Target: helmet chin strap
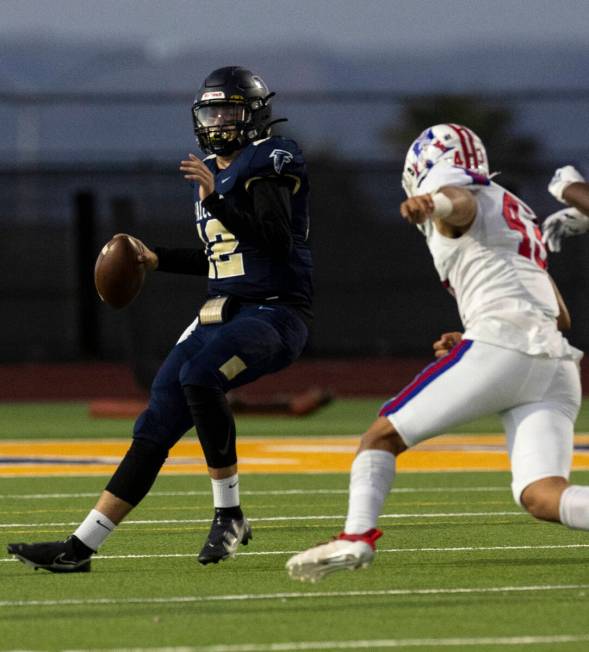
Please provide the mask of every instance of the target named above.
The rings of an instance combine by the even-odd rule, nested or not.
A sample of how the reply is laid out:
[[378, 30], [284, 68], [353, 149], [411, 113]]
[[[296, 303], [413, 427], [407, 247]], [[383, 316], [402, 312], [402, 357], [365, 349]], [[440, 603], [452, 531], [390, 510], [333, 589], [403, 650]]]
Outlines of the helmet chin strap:
[[264, 131], [274, 125], [278, 123], [288, 122], [288, 118], [280, 118], [271, 121], [265, 125], [264, 125], [263, 129]]
[[227, 141], [217, 152], [213, 145], [211, 145], [213, 152], [217, 155], [223, 156], [231, 154], [236, 151], [244, 147], [244, 143], [241, 142], [239, 136], [229, 141]]
[[[262, 136], [266, 134], [269, 129], [275, 124], [283, 122], [287, 122], [289, 120], [286, 118], [281, 118], [270, 121], [262, 126], [259, 130], [258, 136]], [[272, 92], [262, 99], [263, 103], [266, 107], [270, 102], [270, 100], [277, 94], [274, 92]]]
[[281, 119], [276, 119], [269, 122], [263, 125], [260, 129], [258, 135], [261, 138], [269, 136], [269, 131], [271, 127], [275, 124], [284, 122], [288, 122], [288, 118], [279, 118]]

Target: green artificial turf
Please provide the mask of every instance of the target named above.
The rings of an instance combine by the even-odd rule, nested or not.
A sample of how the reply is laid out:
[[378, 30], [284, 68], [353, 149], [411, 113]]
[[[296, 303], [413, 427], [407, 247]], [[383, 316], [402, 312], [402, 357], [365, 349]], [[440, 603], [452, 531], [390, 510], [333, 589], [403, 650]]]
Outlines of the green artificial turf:
[[[133, 424], [132, 419], [112, 419], [94, 418], [90, 416], [87, 403], [0, 403], [0, 439], [89, 438], [118, 438], [131, 436]], [[385, 398], [380, 399], [340, 399], [311, 415], [303, 417], [236, 415], [238, 434], [246, 436], [309, 435], [350, 435], [361, 434], [374, 419]], [[452, 429], [457, 433], [502, 433], [501, 421], [494, 416], [490, 416]], [[589, 401], [585, 400], [577, 422], [577, 432], [589, 432]]]
[[[508, 473], [451, 473], [400, 473], [379, 524], [385, 532], [374, 564], [366, 570], [336, 574], [313, 586], [288, 579], [283, 566], [291, 554], [337, 533], [343, 525], [347, 502], [348, 474], [241, 475], [242, 504], [254, 528], [254, 540], [233, 560], [205, 568], [194, 560], [205, 537], [212, 512], [208, 478], [201, 476], [162, 476], [152, 491], [102, 548], [90, 574], [58, 575], [33, 570], [0, 554], [0, 650], [166, 650], [170, 652], [268, 652], [402, 649], [495, 652], [505, 650], [585, 652], [589, 647], [589, 533], [535, 521], [512, 503]], [[68, 536], [85, 516], [105, 483], [104, 477], [47, 478], [0, 478], [0, 551], [8, 542], [55, 540]], [[34, 438], [122, 437], [131, 433], [131, 420], [91, 420], [84, 404], [0, 404], [0, 434], [3, 439]], [[373, 418], [381, 400], [339, 400], [309, 418], [238, 417], [238, 429], [242, 435], [359, 434]], [[487, 419], [454, 430], [458, 432], [499, 432], [498, 421]], [[586, 402], [576, 431], [589, 432]], [[589, 484], [589, 472], [575, 472], [573, 482]]]
[[[110, 650], [182, 647], [207, 652], [262, 652], [275, 650], [406, 649], [437, 650], [445, 639], [457, 639], [450, 649], [489, 651], [521, 649], [522, 643], [510, 645], [504, 638], [517, 642], [523, 637], [559, 637], [555, 644], [527, 642], [524, 650], [586, 650], [589, 643], [589, 609], [588, 534], [552, 524], [536, 522], [512, 504], [508, 474], [502, 473], [400, 473], [379, 525], [385, 530], [374, 565], [365, 570], [335, 574], [312, 586], [289, 579], [283, 567], [291, 553], [330, 537], [341, 528], [346, 508], [347, 475], [242, 476], [243, 505], [254, 527], [254, 539], [235, 560], [202, 568], [194, 558], [205, 536], [211, 511], [208, 482], [204, 477], [161, 477], [146, 500], [103, 546], [90, 574], [52, 575], [0, 557], [0, 650]], [[0, 479], [2, 542], [56, 539], [68, 534], [85, 514], [92, 502], [88, 495], [101, 489], [101, 478]], [[589, 473], [576, 473], [575, 481], [589, 483]]]

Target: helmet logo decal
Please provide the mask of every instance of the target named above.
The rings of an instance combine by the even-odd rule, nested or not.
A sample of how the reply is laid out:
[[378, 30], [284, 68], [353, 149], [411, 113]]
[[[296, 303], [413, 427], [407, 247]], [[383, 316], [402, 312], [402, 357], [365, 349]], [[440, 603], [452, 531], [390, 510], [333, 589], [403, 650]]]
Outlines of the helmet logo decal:
[[440, 140], [437, 140], [433, 142], [433, 146], [441, 150], [442, 154], [443, 153], [449, 152], [448, 151], [453, 148], [445, 146]]
[[279, 149], [274, 149], [268, 157], [273, 159], [273, 167], [277, 174], [280, 174], [285, 164], [290, 163], [293, 159], [293, 155], [289, 152], [285, 150]]
[[225, 93], [222, 91], [208, 91], [210, 92], [205, 92], [202, 96], [200, 101], [210, 100], [215, 99], [225, 99]]

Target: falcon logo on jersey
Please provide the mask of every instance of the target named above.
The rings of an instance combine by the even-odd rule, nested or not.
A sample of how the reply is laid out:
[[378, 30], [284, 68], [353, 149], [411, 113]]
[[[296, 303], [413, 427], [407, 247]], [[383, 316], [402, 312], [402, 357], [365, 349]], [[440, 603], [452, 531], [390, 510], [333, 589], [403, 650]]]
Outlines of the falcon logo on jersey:
[[273, 159], [273, 166], [277, 174], [280, 174], [285, 164], [290, 163], [293, 159], [293, 155], [289, 152], [285, 150], [279, 149], [274, 149], [268, 157]]

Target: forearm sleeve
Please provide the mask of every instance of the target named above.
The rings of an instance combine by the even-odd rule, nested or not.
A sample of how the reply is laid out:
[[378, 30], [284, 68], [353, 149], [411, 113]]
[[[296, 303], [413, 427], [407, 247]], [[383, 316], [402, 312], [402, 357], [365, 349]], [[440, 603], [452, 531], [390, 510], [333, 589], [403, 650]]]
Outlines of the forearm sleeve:
[[153, 250], [158, 257], [158, 264], [157, 271], [185, 274], [194, 275], [208, 275], [208, 260], [203, 249], [155, 247]]

